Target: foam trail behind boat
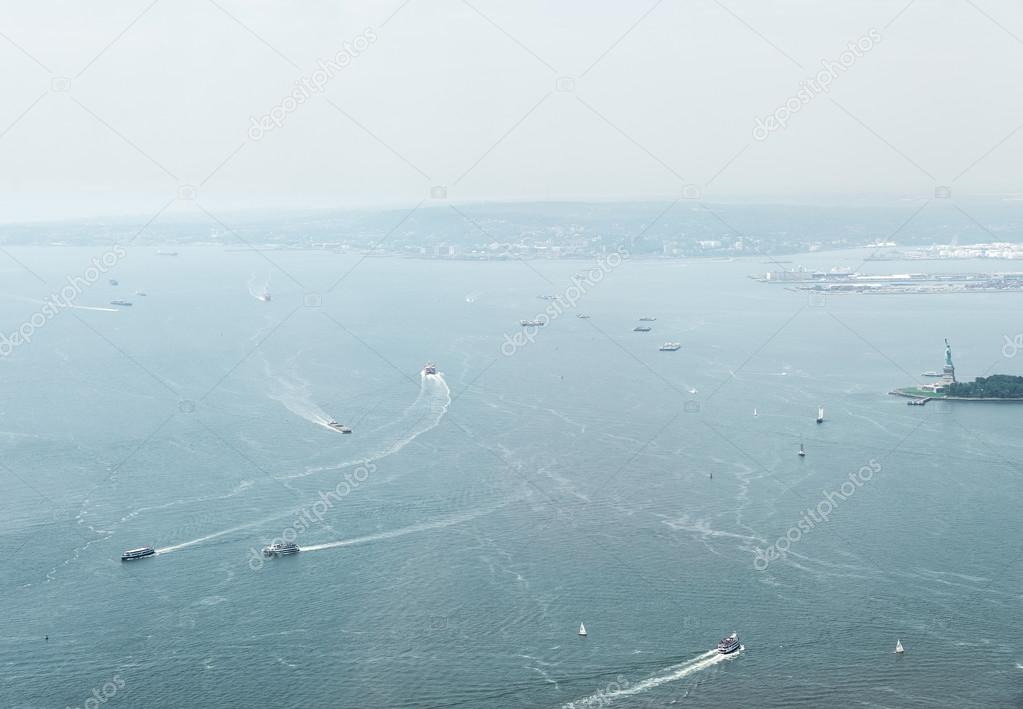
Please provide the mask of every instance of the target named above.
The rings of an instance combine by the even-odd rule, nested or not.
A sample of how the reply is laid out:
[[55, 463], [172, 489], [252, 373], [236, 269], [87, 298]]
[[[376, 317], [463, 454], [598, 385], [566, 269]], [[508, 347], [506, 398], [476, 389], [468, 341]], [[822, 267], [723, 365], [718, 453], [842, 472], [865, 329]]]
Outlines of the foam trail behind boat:
[[356, 545], [385, 540], [408, 535], [452, 526], [466, 522], [493, 512], [505, 505], [507, 501], [500, 504], [472, 511], [406, 527], [350, 539], [308, 546], [301, 546], [302, 553]]
[[[212, 533], [196, 539], [181, 543], [156, 549], [156, 554], [166, 554], [199, 544], [235, 532], [250, 528], [261, 524], [265, 524], [274, 519], [275, 518], [241, 525], [224, 530]], [[278, 518], [282, 516], [287, 515], [279, 515]]]
[[605, 706], [616, 698], [643, 693], [667, 683], [676, 681], [730, 659], [740, 654], [744, 648], [740, 647], [738, 651], [725, 655], [719, 654], [716, 649], [708, 651], [690, 660], [668, 668], [659, 674], [618, 690], [610, 691], [602, 691], [581, 699], [563, 705], [563, 709], [580, 709], [594, 707]]
[[450, 389], [440, 373], [433, 375], [421, 375], [421, 387], [419, 395], [398, 420], [372, 432], [374, 435], [383, 433], [384, 443], [377, 449], [359, 457], [358, 459], [331, 465], [311, 467], [302, 472], [286, 476], [286, 479], [298, 478], [326, 471], [334, 471], [379, 460], [397, 453], [417, 438], [435, 428], [445, 415], [451, 402]]

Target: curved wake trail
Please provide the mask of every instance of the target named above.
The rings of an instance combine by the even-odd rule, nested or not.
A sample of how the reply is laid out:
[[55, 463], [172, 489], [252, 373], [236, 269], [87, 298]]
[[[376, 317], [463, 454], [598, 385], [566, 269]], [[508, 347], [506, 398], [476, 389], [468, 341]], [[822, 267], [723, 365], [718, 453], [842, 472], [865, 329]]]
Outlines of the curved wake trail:
[[499, 504], [473, 511], [397, 529], [345, 540], [301, 547], [301, 552], [317, 551], [380, 541], [452, 526], [466, 522], [491, 513], [504, 506], [508, 501]]
[[602, 691], [581, 699], [563, 705], [562, 709], [581, 709], [585, 707], [593, 707], [604, 706], [617, 697], [630, 696], [646, 692], [661, 685], [682, 679], [690, 675], [726, 661], [738, 655], [744, 650], [744, 646], [740, 646], [739, 650], [726, 655], [719, 654], [716, 649], [708, 651], [683, 663], [667, 668], [660, 674], [646, 679], [634, 685], [612, 691]]
[[[320, 472], [343, 469], [376, 461], [399, 451], [421, 435], [436, 427], [447, 411], [451, 401], [450, 391], [441, 374], [433, 375], [421, 375], [421, 390], [416, 400], [405, 412], [400, 419], [384, 428], [398, 428], [415, 416], [419, 417], [399, 438], [380, 450], [354, 460], [330, 466], [319, 467], [279, 478], [285, 480], [304, 477]], [[303, 551], [368, 542], [456, 524], [493, 511], [495, 507], [466, 515], [361, 538], [302, 548]], [[263, 525], [296, 514], [293, 506], [286, 511], [262, 520], [237, 526], [182, 543], [156, 549], [157, 554], [169, 553], [205, 542], [235, 532]], [[292, 411], [314, 422], [320, 422], [300, 412], [320, 410], [310, 399], [308, 393], [308, 383], [297, 385], [278, 376], [277, 381], [290, 386], [291, 397], [286, 401], [282, 398], [273, 397]]]
[[[399, 419], [373, 432], [388, 431], [392, 432], [384, 435], [385, 441], [383, 446], [355, 460], [324, 466], [311, 467], [302, 472], [286, 476], [282, 479], [300, 478], [322, 472], [338, 470], [353, 466], [374, 462], [397, 453], [420, 436], [435, 428], [446, 414], [451, 403], [451, 392], [442, 374], [432, 375], [421, 374], [421, 388], [417, 399], [410, 405]], [[327, 420], [309, 419], [315, 423], [326, 426]]]

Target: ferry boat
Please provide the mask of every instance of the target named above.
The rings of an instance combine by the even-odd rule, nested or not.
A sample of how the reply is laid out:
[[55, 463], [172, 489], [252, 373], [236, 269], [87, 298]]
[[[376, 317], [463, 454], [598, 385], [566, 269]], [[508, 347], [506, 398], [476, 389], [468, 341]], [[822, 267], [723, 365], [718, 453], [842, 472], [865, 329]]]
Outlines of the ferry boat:
[[717, 652], [720, 654], [729, 654], [741, 648], [741, 645], [737, 633], [733, 632], [731, 635], [719, 641], [717, 648]]
[[668, 352], [677, 351], [681, 348], [681, 344], [677, 342], [665, 342], [659, 349], [660, 351], [664, 351]]
[[644, 322], [651, 322], [656, 321], [656, 317], [645, 316], [639, 318], [639, 321]]
[[121, 560], [124, 561], [128, 561], [140, 559], [155, 555], [156, 553], [154, 548], [146, 546], [140, 548], [127, 550], [122, 553]]
[[133, 305], [131, 302], [124, 300], [114, 300], [109, 302], [111, 305], [120, 306], [124, 306], [129, 307]]
[[294, 554], [299, 552], [300, 548], [294, 542], [286, 542], [282, 543], [275, 543], [263, 548], [262, 552], [264, 556], [271, 557]]
[[921, 376], [926, 377], [939, 378], [943, 376], [942, 372], [931, 371], [926, 372], [922, 372]]
[[334, 420], [331, 420], [326, 424], [331, 428], [338, 431], [343, 434], [352, 434], [352, 429], [345, 425], [341, 424]]
[[652, 330], [652, 328], [648, 326], [637, 326], [633, 328], [634, 333], [635, 332], [648, 332]]
[[437, 368], [432, 362], [428, 362], [422, 369], [422, 373], [425, 375], [437, 375]]
[[520, 325], [524, 327], [539, 327], [544, 326], [544, 322], [537, 320], [526, 320], [522, 319], [524, 320], [520, 320]]

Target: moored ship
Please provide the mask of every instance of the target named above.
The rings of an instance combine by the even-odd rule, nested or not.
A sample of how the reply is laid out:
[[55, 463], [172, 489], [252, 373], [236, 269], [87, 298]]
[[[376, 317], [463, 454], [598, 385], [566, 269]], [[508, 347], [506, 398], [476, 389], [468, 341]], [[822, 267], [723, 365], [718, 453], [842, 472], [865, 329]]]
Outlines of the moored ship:
[[720, 654], [729, 654], [741, 648], [741, 645], [737, 633], [733, 632], [731, 635], [719, 641], [717, 648], [717, 652]]
[[140, 548], [127, 550], [122, 553], [121, 560], [124, 561], [128, 561], [140, 559], [155, 555], [156, 553], [154, 548], [146, 546]]
[[285, 542], [281, 543], [275, 543], [263, 548], [262, 552], [264, 556], [271, 557], [294, 554], [299, 552], [300, 548], [294, 542]]

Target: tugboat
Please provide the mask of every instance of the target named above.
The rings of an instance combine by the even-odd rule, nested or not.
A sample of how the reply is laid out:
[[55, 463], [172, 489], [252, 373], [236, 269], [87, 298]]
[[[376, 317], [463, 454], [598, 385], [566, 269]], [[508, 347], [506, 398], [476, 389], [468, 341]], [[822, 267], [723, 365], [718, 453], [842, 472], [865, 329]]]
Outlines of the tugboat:
[[437, 375], [437, 368], [432, 362], [428, 362], [422, 369], [422, 373], [425, 375]]
[[275, 543], [263, 548], [262, 552], [265, 557], [273, 557], [298, 553], [301, 549], [294, 542], [285, 542], [283, 543]]
[[678, 351], [681, 347], [681, 344], [677, 342], [665, 342], [659, 349], [659, 351], [668, 352]]
[[345, 425], [341, 424], [334, 420], [332, 420], [327, 423], [327, 426], [343, 434], [352, 434], [352, 429]]
[[140, 548], [127, 550], [122, 553], [121, 560], [126, 561], [136, 560], [155, 555], [156, 553], [154, 548], [146, 546]]
[[649, 332], [653, 329], [652, 328], [648, 326], [637, 326], [633, 328], [634, 333], [635, 332]]
[[741, 645], [737, 633], [733, 632], [731, 635], [719, 641], [717, 648], [717, 652], [724, 655], [732, 653], [740, 649]]

